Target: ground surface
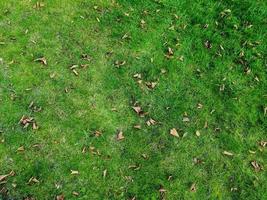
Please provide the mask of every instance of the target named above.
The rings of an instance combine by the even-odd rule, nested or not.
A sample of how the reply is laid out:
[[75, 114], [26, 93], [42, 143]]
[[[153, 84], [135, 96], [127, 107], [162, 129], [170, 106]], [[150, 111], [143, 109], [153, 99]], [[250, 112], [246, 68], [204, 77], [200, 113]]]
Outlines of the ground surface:
[[0, 0], [0, 188], [2, 199], [164, 199], [266, 199], [267, 195], [266, 153], [267, 103], [267, 2], [263, 0], [94, 0], [61, 1], [55, 0], [40, 2], [26, 0], [18, 1]]

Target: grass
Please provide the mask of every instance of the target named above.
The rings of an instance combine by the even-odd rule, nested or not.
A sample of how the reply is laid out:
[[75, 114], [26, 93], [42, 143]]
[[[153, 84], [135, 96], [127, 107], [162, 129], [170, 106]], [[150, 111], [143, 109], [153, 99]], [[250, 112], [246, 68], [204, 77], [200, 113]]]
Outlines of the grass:
[[[43, 2], [31, 1], [0, 1], [0, 175], [9, 175], [0, 181], [1, 199], [162, 199], [267, 199], [266, 153], [267, 71], [267, 3], [263, 0], [143, 0], [113, 0], [71, 1], [48, 0]], [[33, 121], [19, 123], [21, 116], [32, 117]], [[133, 110], [133, 106], [140, 107], [145, 113], [140, 116]], [[172, 136], [169, 131], [175, 127], [180, 137]], [[119, 131], [123, 132], [124, 139], [117, 141], [116, 136]], [[157, 123], [148, 126], [147, 121], [153, 118]], [[46, 58], [47, 66], [35, 59]], [[140, 124], [141, 130], [133, 128]], [[97, 138], [96, 130], [102, 134]]]

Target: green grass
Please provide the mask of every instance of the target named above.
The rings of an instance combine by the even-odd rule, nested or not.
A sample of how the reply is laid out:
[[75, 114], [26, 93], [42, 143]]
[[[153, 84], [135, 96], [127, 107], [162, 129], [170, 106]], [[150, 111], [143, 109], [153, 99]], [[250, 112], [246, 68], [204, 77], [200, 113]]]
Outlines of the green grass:
[[[0, 182], [0, 199], [54, 199], [61, 194], [67, 199], [191, 199], [263, 199], [267, 199], [266, 148], [259, 142], [266, 141], [267, 123], [267, 4], [265, 0], [97, 0], [87, 1], [83, 0], [71, 1], [48, 0], [39, 5], [36, 1], [10, 1], [0, 0], [0, 175], [10, 174]], [[23, 115], [34, 118], [39, 129], [33, 131], [31, 122], [26, 129], [18, 122]], [[131, 107], [139, 105], [146, 113], [144, 117], [138, 115]], [[170, 135], [171, 128], [177, 128], [180, 138]], [[119, 131], [123, 131], [124, 139], [118, 142], [115, 137]], [[47, 66], [35, 60], [44, 56], [47, 61]], [[145, 82], [157, 82], [155, 88], [148, 88]], [[263, 168], [258, 170], [250, 164], [254, 160]], [[158, 122], [150, 127], [146, 123], [151, 118]], [[77, 65], [77, 77], [69, 67]], [[173, 51], [173, 56], [168, 59], [168, 47]], [[99, 131], [103, 134], [98, 137], [94, 136], [94, 131]], [[124, 65], [118, 67], [115, 63], [126, 61]], [[83, 54], [89, 55], [91, 59], [82, 59]], [[233, 156], [223, 155], [224, 151], [231, 152]], [[78, 175], [71, 174], [71, 170], [79, 171]], [[133, 128], [137, 124], [142, 126], [140, 130]], [[134, 74], [141, 74], [141, 78], [134, 78]], [[23, 147], [25, 151], [18, 151], [18, 147]], [[183, 122], [187, 116], [190, 122]], [[196, 136], [196, 131], [200, 131], [200, 136]], [[195, 191], [190, 190], [195, 183]], [[33, 177], [37, 180], [28, 182]]]

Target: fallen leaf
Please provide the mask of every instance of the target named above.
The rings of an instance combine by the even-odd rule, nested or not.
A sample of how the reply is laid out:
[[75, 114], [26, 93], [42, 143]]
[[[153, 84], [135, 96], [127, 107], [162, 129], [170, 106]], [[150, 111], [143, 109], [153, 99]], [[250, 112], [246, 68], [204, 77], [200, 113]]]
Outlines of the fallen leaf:
[[266, 147], [267, 143], [267, 141], [260, 141], [259, 144], [261, 147]]
[[165, 56], [168, 58], [172, 58], [174, 54], [173, 50], [171, 49], [173, 48], [168, 47], [168, 48], [167, 52]]
[[170, 130], [170, 133], [172, 136], [179, 137], [179, 135], [176, 129], [174, 128]]
[[227, 151], [223, 151], [223, 154], [227, 156], [233, 156], [233, 153]]
[[47, 61], [45, 57], [40, 57], [42, 58], [38, 58], [33, 61], [38, 62], [39, 62], [43, 64], [43, 65], [47, 65]]
[[197, 137], [200, 137], [201, 134], [199, 130], [197, 130], [195, 134], [196, 134]]
[[199, 104], [198, 102], [197, 107], [199, 109], [203, 108], [203, 106], [200, 102]]
[[141, 125], [134, 125], [134, 128], [137, 129], [141, 129]]
[[117, 61], [119, 60], [115, 61], [115, 65], [117, 68], [121, 68], [120, 67], [125, 65], [126, 63], [126, 61]]
[[64, 200], [65, 198], [63, 194], [59, 195], [57, 195], [56, 200]]
[[207, 49], [211, 49], [212, 47], [212, 45], [210, 41], [208, 39], [204, 44]]
[[97, 131], [97, 129], [94, 133], [95, 136], [98, 137], [102, 135], [102, 132], [101, 131]]
[[17, 151], [21, 152], [24, 151], [25, 151], [25, 150], [24, 146], [22, 146], [18, 148]]
[[103, 177], [105, 178], [107, 174], [107, 170], [106, 168], [103, 172]]
[[144, 159], [148, 159], [148, 155], [146, 154], [142, 154], [142, 156]]
[[255, 171], [258, 172], [264, 169], [263, 168], [257, 161], [252, 161], [251, 164]]
[[72, 71], [77, 77], [79, 74], [74, 68]]
[[124, 139], [125, 138], [122, 131], [118, 131], [120, 132], [117, 134], [117, 140], [119, 141]]
[[6, 179], [10, 174], [5, 174], [7, 175], [0, 175], [0, 182]]
[[183, 120], [181, 121], [186, 122], [190, 122], [190, 119], [187, 117], [183, 117]]
[[149, 126], [157, 124], [156, 123], [156, 121], [154, 119], [151, 118], [145, 123]]
[[71, 175], [78, 175], [79, 173], [79, 171], [75, 170], [71, 170]]
[[154, 89], [156, 87], [157, 83], [158, 82], [146, 82], [146, 86], [150, 89]]
[[139, 114], [143, 111], [142, 110], [140, 106], [134, 106], [136, 107], [132, 107], [137, 114]]
[[32, 128], [33, 130], [37, 130], [38, 128], [37, 124], [35, 123], [37, 122], [33, 122], [32, 124]]
[[39, 183], [39, 180], [37, 178], [33, 177], [31, 177], [28, 182], [28, 184], [34, 184]]
[[79, 196], [79, 193], [75, 191], [74, 191], [71, 193], [75, 196]]
[[159, 190], [160, 193], [164, 193], [168, 191], [161, 186]]
[[191, 193], [192, 192], [196, 192], [197, 188], [196, 187], [196, 183], [193, 183], [190, 188]]
[[135, 78], [141, 79], [142, 75], [138, 73], [137, 73], [132, 76]]

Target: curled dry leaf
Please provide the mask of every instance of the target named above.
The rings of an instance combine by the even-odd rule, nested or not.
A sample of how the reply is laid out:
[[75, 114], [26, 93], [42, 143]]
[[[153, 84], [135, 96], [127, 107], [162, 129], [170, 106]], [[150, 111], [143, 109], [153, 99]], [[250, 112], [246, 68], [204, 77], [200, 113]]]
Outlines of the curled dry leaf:
[[140, 106], [135, 106], [133, 107], [132, 107], [137, 114], [139, 114], [143, 111], [142, 110]]
[[151, 126], [156, 124], [156, 121], [153, 119], [151, 118], [145, 123], [149, 126]]
[[33, 177], [31, 177], [28, 182], [28, 184], [34, 184], [39, 183], [39, 180], [37, 178]]
[[144, 28], [146, 24], [146, 22], [142, 19], [140, 22], [141, 29], [142, 28]]
[[257, 161], [252, 161], [251, 164], [255, 171], [258, 172], [264, 169], [263, 168]]
[[115, 61], [115, 63], [114, 63], [117, 68], [121, 68], [120, 67], [125, 65], [126, 63], [126, 61], [117, 61], [119, 60]]
[[78, 175], [79, 173], [79, 171], [75, 170], [71, 170], [71, 175]]
[[190, 122], [190, 119], [187, 117], [183, 117], [183, 120], [181, 121], [186, 122]]
[[223, 151], [223, 154], [227, 156], [233, 156], [234, 154], [230, 152], [226, 151]]
[[262, 147], [266, 147], [267, 143], [267, 141], [263, 141], [263, 140], [259, 142], [259, 145]]
[[211, 49], [212, 47], [212, 45], [210, 41], [208, 39], [204, 44], [207, 49]]
[[10, 174], [5, 174], [7, 175], [0, 175], [0, 182], [5, 180], [9, 175], [10, 177]]
[[45, 57], [40, 57], [42, 58], [38, 58], [33, 61], [38, 62], [39, 62], [43, 64], [43, 65], [47, 65], [47, 61]]
[[134, 78], [141, 79], [142, 75], [139, 73], [137, 73], [133, 75]]
[[92, 59], [92, 57], [87, 54], [82, 54], [81, 56], [83, 60], [91, 61]]
[[179, 137], [178, 131], [174, 128], [170, 130], [170, 133], [172, 136]]
[[75, 196], [79, 196], [79, 193], [75, 191], [74, 191], [71, 193]]
[[94, 132], [95, 137], [100, 137], [102, 134], [102, 132], [97, 130]]
[[103, 177], [105, 178], [107, 174], [107, 170], [106, 168], [103, 172]]
[[137, 129], [141, 129], [141, 125], [134, 125], [134, 128]]
[[193, 183], [190, 188], [191, 193], [192, 192], [196, 192], [197, 188], [196, 187], [196, 183]]
[[57, 195], [56, 198], [56, 200], [64, 200], [65, 198], [63, 194], [59, 195]]
[[17, 151], [20, 152], [26, 151], [25, 150], [24, 146], [22, 146], [18, 148]]
[[33, 8], [36, 9], [40, 9], [44, 7], [46, 5], [42, 2], [37, 1], [34, 5]]
[[168, 191], [162, 187], [164, 186], [161, 186], [159, 190], [160, 193], [164, 193]]
[[150, 89], [154, 89], [156, 87], [157, 83], [158, 82], [146, 82], [146, 86]]
[[167, 52], [165, 56], [170, 59], [171, 58], [174, 56], [174, 52], [173, 52], [172, 48], [168, 47], [168, 48]]
[[24, 127], [22, 128], [27, 128], [30, 124], [34, 130], [38, 129], [38, 127], [33, 117], [28, 117], [23, 115], [20, 120], [19, 123], [20, 124]]
[[119, 141], [124, 139], [125, 138], [122, 131], [119, 131], [117, 135], [117, 140]]
[[197, 137], [200, 137], [201, 134], [199, 130], [197, 130], [195, 134], [196, 134]]
[[203, 106], [200, 102], [199, 104], [198, 102], [197, 107], [199, 109], [203, 108]]

